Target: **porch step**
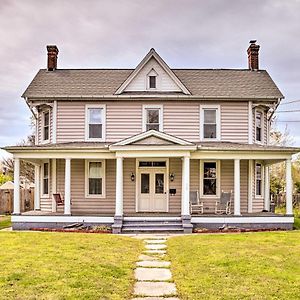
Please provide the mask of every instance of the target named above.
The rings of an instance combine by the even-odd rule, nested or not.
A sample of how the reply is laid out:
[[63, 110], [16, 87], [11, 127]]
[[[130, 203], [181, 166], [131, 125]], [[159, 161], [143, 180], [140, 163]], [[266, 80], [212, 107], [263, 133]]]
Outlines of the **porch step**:
[[153, 219], [148, 221], [146, 220], [136, 220], [128, 221], [124, 220], [122, 227], [122, 232], [125, 233], [149, 233], [153, 232], [172, 233], [182, 233], [183, 231], [182, 221], [180, 220], [170, 220], [166, 221], [158, 220], [153, 220]]

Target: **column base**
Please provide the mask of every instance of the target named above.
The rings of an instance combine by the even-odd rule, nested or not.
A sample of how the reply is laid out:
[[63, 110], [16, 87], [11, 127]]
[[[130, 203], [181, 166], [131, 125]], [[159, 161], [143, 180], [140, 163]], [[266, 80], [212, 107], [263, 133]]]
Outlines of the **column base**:
[[193, 229], [193, 225], [191, 223], [191, 216], [189, 215], [182, 215], [181, 217], [182, 221], [182, 225], [184, 233], [192, 233]]
[[13, 212], [12, 215], [21, 215], [21, 213], [17, 213]]
[[114, 218], [114, 222], [112, 226], [112, 233], [115, 234], [120, 234], [122, 231], [123, 220], [123, 216], [115, 216]]

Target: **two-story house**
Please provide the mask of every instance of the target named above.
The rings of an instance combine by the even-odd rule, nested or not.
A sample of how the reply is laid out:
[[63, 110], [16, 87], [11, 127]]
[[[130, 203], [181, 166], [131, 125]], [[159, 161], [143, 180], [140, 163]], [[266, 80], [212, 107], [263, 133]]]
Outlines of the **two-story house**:
[[[283, 96], [267, 72], [259, 69], [259, 46], [252, 40], [248, 49], [248, 69], [171, 69], [152, 48], [135, 69], [57, 69], [58, 50], [57, 46], [48, 46], [48, 67], [39, 71], [22, 96], [36, 119], [36, 146], [13, 146], [4, 148], [15, 156], [15, 179], [13, 228], [20, 229], [43, 227], [61, 227], [69, 223], [80, 222], [111, 225], [114, 232], [152, 230], [173, 230], [189, 232], [195, 227], [217, 228], [226, 225], [241, 227], [291, 228], [293, 223], [292, 196], [291, 156], [300, 149], [271, 146], [268, 141], [271, 117]], [[286, 161], [286, 215], [270, 214], [269, 166], [282, 161]], [[27, 160], [35, 165], [35, 211], [20, 213], [19, 178], [20, 160]], [[223, 215], [214, 214], [223, 191], [230, 195], [230, 211]], [[201, 211], [194, 214], [190, 204], [190, 196], [193, 191], [202, 207]], [[64, 202], [59, 205], [53, 194], [60, 194]]]

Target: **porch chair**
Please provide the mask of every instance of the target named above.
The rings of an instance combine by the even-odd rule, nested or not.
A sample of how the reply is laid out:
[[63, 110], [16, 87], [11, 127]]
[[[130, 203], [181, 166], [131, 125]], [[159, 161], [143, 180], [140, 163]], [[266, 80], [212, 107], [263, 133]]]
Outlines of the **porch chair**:
[[232, 190], [229, 192], [224, 192], [222, 189], [220, 200], [216, 201], [215, 210], [215, 214], [224, 214], [228, 215], [231, 214], [231, 210], [232, 194]]
[[190, 191], [190, 210], [192, 215], [194, 213], [203, 214], [204, 210], [203, 202], [200, 201], [200, 199], [198, 191]]
[[58, 206], [64, 206], [64, 200], [61, 195], [60, 193], [54, 193], [53, 196], [56, 203], [56, 210]]

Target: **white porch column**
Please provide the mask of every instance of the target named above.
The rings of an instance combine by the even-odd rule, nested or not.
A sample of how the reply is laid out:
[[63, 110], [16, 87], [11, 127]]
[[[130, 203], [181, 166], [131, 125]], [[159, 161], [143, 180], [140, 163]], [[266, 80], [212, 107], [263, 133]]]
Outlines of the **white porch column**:
[[267, 166], [265, 166], [264, 171], [264, 210], [270, 211], [270, 184], [269, 171], [269, 167]]
[[67, 215], [71, 215], [71, 160], [70, 158], [66, 158], [65, 161], [65, 197], [64, 202], [65, 200], [64, 207], [64, 214]]
[[14, 158], [14, 209], [13, 214], [20, 214], [20, 162], [19, 158]]
[[286, 213], [287, 215], [291, 215], [293, 214], [292, 195], [293, 191], [292, 172], [292, 168], [291, 159], [287, 159], [286, 162]]
[[234, 215], [238, 215], [242, 214], [240, 212], [240, 159], [234, 159]]
[[116, 199], [115, 216], [123, 216], [123, 157], [117, 157], [116, 162]]
[[54, 198], [53, 195], [54, 194], [57, 192], [56, 173], [56, 159], [52, 159], [51, 162], [51, 176], [52, 176], [51, 180], [52, 204], [52, 212], [56, 212], [56, 203]]
[[34, 190], [34, 210], [40, 210], [40, 165], [35, 165], [35, 180], [34, 185], [35, 183]]
[[182, 196], [181, 211], [181, 215], [184, 216], [189, 216], [190, 214], [190, 205], [189, 201], [190, 193], [190, 157], [188, 156], [184, 156], [182, 160]]
[[253, 161], [251, 158], [248, 162], [248, 213], [252, 213], [253, 209]]

